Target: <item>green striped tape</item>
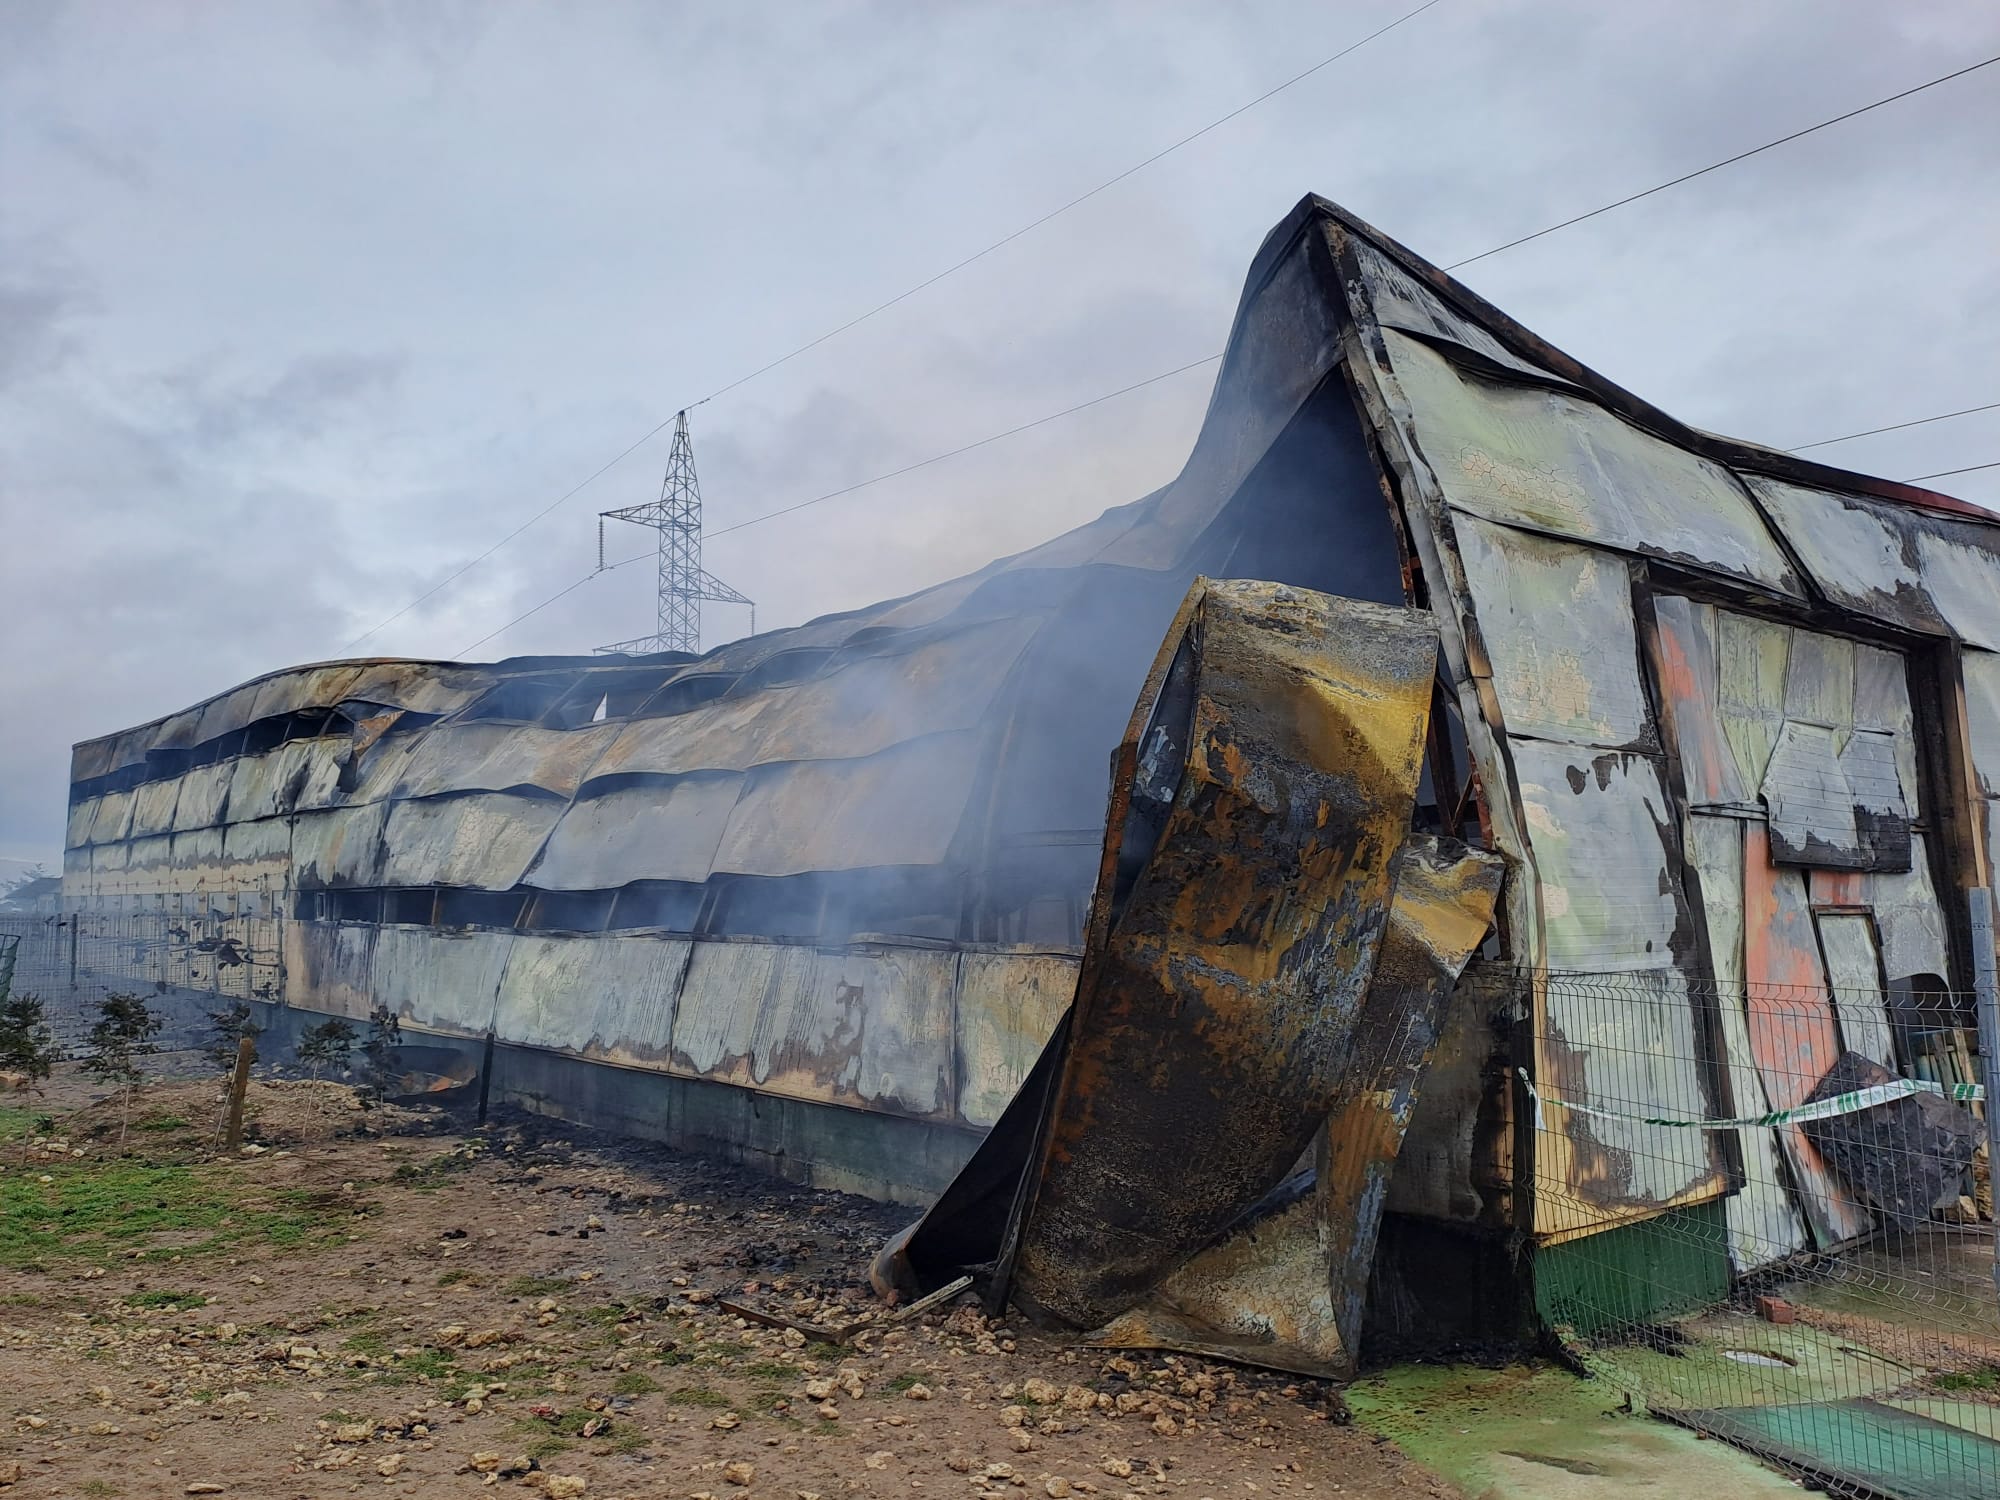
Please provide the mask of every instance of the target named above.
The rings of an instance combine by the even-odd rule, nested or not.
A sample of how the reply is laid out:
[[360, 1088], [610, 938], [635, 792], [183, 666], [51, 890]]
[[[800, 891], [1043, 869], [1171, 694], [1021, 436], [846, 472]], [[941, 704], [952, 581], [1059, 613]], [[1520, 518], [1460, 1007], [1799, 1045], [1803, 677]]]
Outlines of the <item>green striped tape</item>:
[[1537, 1129], [1543, 1128], [1543, 1107], [1545, 1096], [1548, 1103], [1577, 1113], [1655, 1126], [1707, 1130], [1766, 1127], [1811, 1121], [1849, 1114], [1922, 1093], [1938, 1094], [1957, 1102], [1981, 1102], [1986, 1097], [1982, 1085], [1961, 1083], [1945, 1086], [1925, 1081], [1907, 1079], [1843, 1093], [1824, 1100], [1753, 1116], [1725, 1119], [1695, 1120], [1642, 1115], [1569, 1102], [1538, 1090], [1525, 1069], [1516, 1069], [1534, 1105]]

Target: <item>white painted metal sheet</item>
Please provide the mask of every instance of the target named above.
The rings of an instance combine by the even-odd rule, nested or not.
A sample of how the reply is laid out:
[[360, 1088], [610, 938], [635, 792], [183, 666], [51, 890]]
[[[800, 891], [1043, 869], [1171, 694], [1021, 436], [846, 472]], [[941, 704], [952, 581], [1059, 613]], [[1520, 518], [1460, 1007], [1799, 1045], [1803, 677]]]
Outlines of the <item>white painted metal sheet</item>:
[[1894, 1072], [1898, 1070], [1885, 1001], [1883, 978], [1873, 925], [1866, 915], [1821, 913], [1815, 919], [1835, 1013], [1843, 1045]]
[[386, 848], [379, 884], [391, 887], [452, 886], [504, 891], [515, 887], [563, 811], [564, 804], [554, 799], [496, 794], [472, 794], [463, 796], [391, 802], [382, 839]]
[[961, 954], [957, 995], [958, 1115], [966, 1124], [992, 1126], [1018, 1089], [1074, 995], [1080, 960], [1069, 955], [968, 951]]

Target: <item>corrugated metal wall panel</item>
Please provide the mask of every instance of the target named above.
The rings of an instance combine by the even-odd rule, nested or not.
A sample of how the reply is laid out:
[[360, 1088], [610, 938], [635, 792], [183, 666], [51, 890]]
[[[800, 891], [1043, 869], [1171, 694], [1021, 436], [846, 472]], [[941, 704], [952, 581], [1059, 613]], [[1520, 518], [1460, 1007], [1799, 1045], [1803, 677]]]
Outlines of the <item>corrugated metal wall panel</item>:
[[966, 951], [960, 957], [957, 1004], [958, 1113], [966, 1123], [984, 1127], [994, 1123], [1021, 1084], [1074, 995], [1080, 960], [1068, 955]]

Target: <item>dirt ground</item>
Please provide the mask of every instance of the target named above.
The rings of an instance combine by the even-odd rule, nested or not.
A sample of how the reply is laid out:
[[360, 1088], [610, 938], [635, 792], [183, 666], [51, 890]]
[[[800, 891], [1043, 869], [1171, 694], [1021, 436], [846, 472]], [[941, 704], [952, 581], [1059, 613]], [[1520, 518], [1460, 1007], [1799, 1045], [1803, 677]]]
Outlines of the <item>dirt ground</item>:
[[[10, 1096], [0, 1118], [0, 1497], [77, 1497], [545, 1494], [735, 1500], [826, 1500], [849, 1496], [1250, 1497], [1304, 1493], [1405, 1500], [1459, 1493], [1353, 1426], [1334, 1391], [1192, 1360], [1071, 1351], [1012, 1322], [990, 1324], [967, 1304], [896, 1324], [866, 1289], [867, 1259], [908, 1211], [787, 1185], [702, 1158], [509, 1114], [479, 1128], [432, 1111], [363, 1107], [345, 1085], [271, 1081], [253, 1087], [251, 1148], [226, 1159], [213, 1149], [220, 1088], [214, 1079], [150, 1084], [127, 1106], [62, 1070], [44, 1098]], [[722, 1297], [834, 1332], [859, 1324], [846, 1341], [747, 1321], [717, 1304]]]

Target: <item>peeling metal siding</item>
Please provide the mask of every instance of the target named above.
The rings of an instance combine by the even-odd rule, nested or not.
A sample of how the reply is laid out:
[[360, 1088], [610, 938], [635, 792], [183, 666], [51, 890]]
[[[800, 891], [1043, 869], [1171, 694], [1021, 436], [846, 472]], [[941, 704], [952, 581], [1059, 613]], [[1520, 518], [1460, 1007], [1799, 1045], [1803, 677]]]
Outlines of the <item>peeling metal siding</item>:
[[550, 936], [518, 934], [500, 984], [493, 1023], [496, 1033], [511, 1042], [664, 1069], [669, 1054], [676, 990], [687, 962], [688, 942], [651, 935]]
[[94, 844], [108, 844], [120, 842], [129, 837], [133, 811], [134, 795], [131, 791], [118, 791], [106, 794], [98, 800], [90, 832], [90, 842]]
[[1596, 746], [1644, 746], [1654, 743], [1652, 720], [1640, 678], [1629, 565], [1616, 555], [1486, 523], [1468, 515], [1457, 522], [1455, 531], [1477, 615], [1477, 640], [1484, 651], [1509, 733]]
[[772, 876], [893, 865], [931, 865], [943, 862], [966, 809], [985, 735], [969, 731], [918, 738], [862, 760], [797, 762], [751, 773], [730, 816], [715, 856], [716, 872]]
[[365, 887], [381, 885], [382, 835], [389, 808], [387, 803], [376, 802], [294, 815], [291, 851], [294, 884], [303, 889], [340, 886]]
[[993, 1125], [1020, 1085], [1074, 996], [1080, 962], [1074, 955], [965, 951], [960, 958], [957, 1004], [957, 1063], [959, 1115], [966, 1123], [983, 1127]]
[[468, 792], [503, 792], [528, 786], [558, 797], [572, 796], [602, 751], [621, 732], [619, 724], [598, 724], [567, 730], [520, 724], [477, 721], [434, 725], [415, 735], [399, 766], [392, 796], [401, 800]]
[[[1839, 1058], [1841, 1047], [1827, 990], [1804, 875], [1772, 864], [1766, 830], [1755, 822], [1744, 824], [1745, 977], [1749, 1040], [1771, 1107], [1784, 1110], [1802, 1103]], [[1779, 1137], [1819, 1248], [1824, 1249], [1868, 1232], [1871, 1217], [1847, 1198], [1816, 1150], [1797, 1125], [1779, 1127]]]
[[390, 803], [382, 837], [381, 885], [396, 887], [453, 886], [506, 891], [518, 884], [560, 816], [564, 805], [552, 799], [482, 793]]
[[1667, 719], [1671, 723], [1682, 774], [1691, 807], [1745, 804], [1749, 799], [1734, 755], [1723, 737], [1717, 612], [1713, 606], [1670, 595], [1656, 595], [1652, 600], [1658, 629], [1660, 690]]
[[1720, 698], [1723, 734], [1737, 760], [1740, 782], [1747, 789], [1761, 786], [1784, 718], [1785, 684], [1792, 631], [1781, 624], [1724, 611], [1718, 613], [1720, 648]]
[[187, 770], [179, 777], [180, 789], [175, 808], [174, 827], [177, 832], [214, 826], [223, 820], [230, 782], [234, 773], [233, 762], [224, 761]]
[[1374, 314], [1384, 326], [1455, 343], [1501, 365], [1551, 384], [1569, 385], [1549, 370], [1515, 355], [1486, 329], [1457, 314], [1434, 292], [1373, 246], [1356, 240], [1353, 252], [1365, 283], [1366, 294]]
[[664, 785], [650, 784], [616, 790], [576, 802], [562, 813], [537, 864], [524, 876], [527, 883], [543, 890], [603, 890], [644, 879], [704, 882], [714, 868], [716, 850], [741, 790], [742, 777], [732, 774], [686, 777]]
[[321, 922], [297, 920], [284, 924], [284, 948], [288, 1000], [295, 1005], [355, 1021], [365, 1021], [375, 1004], [373, 950], [379, 929], [375, 924]]
[[1539, 875], [1544, 936], [1548, 968], [1583, 973], [1653, 971], [1673, 963], [1673, 941], [1685, 917], [1675, 876], [1679, 856], [1666, 843], [1675, 818], [1656, 762], [1646, 756], [1516, 739], [1510, 743]]
[[1866, 915], [1819, 913], [1815, 920], [1842, 1043], [1847, 1050], [1860, 1053], [1893, 1072], [1898, 1069], [1884, 998], [1885, 987], [1873, 924]]
[[1802, 597], [1802, 586], [1731, 471], [1634, 428], [1595, 404], [1558, 392], [1492, 381], [1454, 368], [1429, 346], [1391, 330], [1382, 333], [1403, 393], [1412, 405], [1417, 435], [1450, 505], [1484, 519], [1683, 563], [1753, 582], [1783, 596]]
[[410, 1024], [453, 1035], [480, 1036], [493, 1025], [499, 985], [516, 938], [510, 933], [484, 932], [447, 933], [424, 928], [383, 925], [379, 930], [371, 957], [373, 998]]
[[948, 1118], [953, 1114], [953, 1000], [958, 956], [952, 951], [871, 946], [840, 951], [757, 942], [703, 942], [695, 945], [675, 1021], [672, 1047], [679, 1066], [703, 1076], [796, 1098], [874, 1108], [921, 1118]]
[[[1744, 997], [1744, 825], [1735, 818], [1694, 814], [1688, 819], [1688, 853], [1697, 880], [1714, 973], [1732, 1114], [1754, 1114], [1772, 1108], [1752, 1049]], [[1737, 1133], [1745, 1167], [1743, 1185], [1725, 1203], [1732, 1265], [1740, 1276], [1808, 1246], [1808, 1231], [1783, 1183], [1787, 1180], [1777, 1163], [1781, 1151], [1776, 1133], [1768, 1129], [1746, 1129]]]
[[144, 784], [134, 790], [129, 836], [138, 837], [167, 833], [173, 830], [179, 787], [176, 779]]
[[1950, 634], [1987, 649], [2000, 649], [2000, 528], [1940, 516], [1888, 502], [1802, 486], [1757, 475], [1744, 476], [1820, 588], [1839, 605], [1859, 615], [1930, 636]]
[[1943, 987], [1951, 971], [1948, 956], [1948, 941], [1941, 903], [1933, 883], [1924, 834], [1912, 834], [1911, 869], [1900, 873], [1871, 872], [1862, 876], [1866, 905], [1872, 910], [1879, 933], [1882, 959], [1887, 976], [1892, 980], [1921, 975], [1934, 976], [1922, 986], [1929, 991]]

